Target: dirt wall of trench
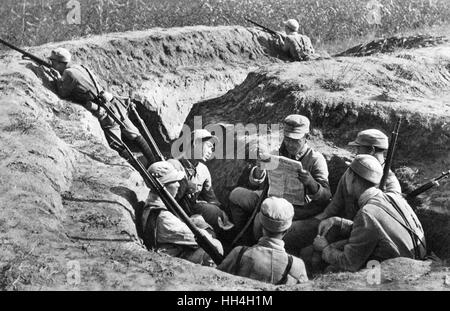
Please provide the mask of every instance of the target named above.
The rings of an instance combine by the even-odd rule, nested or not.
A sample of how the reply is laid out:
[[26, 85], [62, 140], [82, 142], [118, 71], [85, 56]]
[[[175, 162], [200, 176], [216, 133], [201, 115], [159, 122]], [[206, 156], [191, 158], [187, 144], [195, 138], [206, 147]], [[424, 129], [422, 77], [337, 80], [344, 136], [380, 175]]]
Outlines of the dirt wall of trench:
[[[232, 277], [210, 268], [202, 268], [178, 259], [147, 251], [137, 237], [134, 210], [138, 201], [145, 201], [148, 191], [139, 175], [108, 146], [97, 120], [81, 106], [59, 99], [42, 77], [42, 71], [29, 61], [21, 60], [18, 53], [7, 51], [0, 56], [0, 289], [13, 290], [85, 289], [90, 290], [128, 290], [245, 289], [267, 289], [267, 285]], [[198, 27], [190, 29], [178, 29], [116, 34], [30, 48], [31, 52], [43, 58], [55, 47], [66, 46], [74, 55], [74, 60], [94, 69], [103, 85], [108, 84], [111, 90], [121, 95], [133, 88], [163, 130], [162, 135], [173, 136], [172, 130], [181, 124], [193, 103], [225, 92], [244, 79], [247, 71], [259, 61], [268, 61], [269, 57], [264, 56], [262, 47], [254, 43], [253, 33], [242, 28], [229, 27], [219, 28]], [[149, 127], [155, 133], [159, 133], [158, 124]], [[78, 270], [80, 274], [80, 284], [74, 277]]]

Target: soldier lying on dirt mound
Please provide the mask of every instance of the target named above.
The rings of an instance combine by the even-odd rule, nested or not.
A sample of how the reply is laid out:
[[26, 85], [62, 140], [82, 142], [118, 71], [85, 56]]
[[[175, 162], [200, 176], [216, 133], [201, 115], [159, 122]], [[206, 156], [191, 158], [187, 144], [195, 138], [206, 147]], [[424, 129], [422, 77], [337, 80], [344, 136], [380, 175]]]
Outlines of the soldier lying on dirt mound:
[[[107, 140], [110, 147], [118, 152], [122, 157], [126, 158], [126, 153], [120, 148], [118, 143], [114, 141], [110, 133], [114, 133], [118, 138], [122, 132], [125, 137], [136, 144], [144, 155], [148, 162], [148, 165], [156, 161], [156, 158], [144, 138], [128, 117], [127, 109], [119, 99], [111, 94], [103, 91], [92, 71], [83, 65], [78, 65], [71, 63], [71, 55], [69, 51], [63, 48], [57, 48], [51, 52], [50, 60], [54, 69], [43, 68], [53, 81], [58, 95], [62, 98], [67, 98], [82, 105], [97, 117], [104, 132]], [[110, 110], [121, 120], [125, 127], [121, 128], [107, 113], [105, 110], [96, 103], [97, 99], [101, 94]]]
[[312, 45], [310, 38], [302, 34], [298, 33], [299, 27], [299, 23], [294, 19], [290, 19], [284, 22], [285, 28], [286, 36], [279, 34], [278, 37], [279, 43], [283, 51], [288, 53], [294, 61], [304, 61], [308, 60], [315, 59], [315, 51]]

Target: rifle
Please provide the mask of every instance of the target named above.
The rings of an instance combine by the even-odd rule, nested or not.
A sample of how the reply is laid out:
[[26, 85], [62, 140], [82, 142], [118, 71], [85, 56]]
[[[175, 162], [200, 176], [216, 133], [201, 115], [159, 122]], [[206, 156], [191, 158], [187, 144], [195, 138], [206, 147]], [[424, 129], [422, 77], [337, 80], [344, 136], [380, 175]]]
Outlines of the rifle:
[[438, 182], [443, 179], [448, 178], [449, 178], [450, 174], [450, 170], [446, 171], [448, 172], [441, 172], [443, 173], [439, 176], [432, 179], [428, 182], [422, 185], [408, 193], [406, 195], [407, 198], [412, 198], [417, 196], [430, 189], [435, 186], [438, 186], [439, 184]]
[[[147, 127], [137, 111], [134, 102], [131, 101], [130, 106], [130, 110], [135, 116], [144, 134], [143, 136], [149, 145], [152, 150], [153, 154], [157, 155], [159, 161], [164, 161], [166, 160], [153, 138]], [[192, 214], [193, 204], [189, 198], [185, 194], [180, 200], [184, 209], [187, 213]], [[184, 161], [179, 161], [184, 168], [187, 173], [188, 170], [183, 162]], [[188, 177], [189, 180], [189, 176]]]
[[0, 43], [1, 43], [10, 48], [17, 51], [22, 54], [22, 58], [25, 59], [25, 57], [29, 58], [30, 59], [38, 64], [49, 68], [53, 68], [51, 64], [48, 62], [24, 50], [17, 47], [12, 44], [0, 39]]
[[[254, 210], [253, 211], [251, 216], [243, 228], [237, 235], [231, 244], [232, 248], [238, 242], [253, 222], [255, 218], [261, 207], [262, 203], [267, 197], [268, 192], [269, 188], [269, 184], [268, 180], [265, 182], [263, 191], [258, 200], [258, 202]], [[269, 178], [267, 176], [266, 178], [267, 180]]]
[[384, 166], [382, 178], [380, 182], [379, 189], [384, 190], [386, 182], [392, 163], [398, 136], [400, 126], [401, 122], [401, 116], [397, 121], [392, 132], [389, 147], [387, 153], [386, 160]]
[[[157, 156], [159, 161], [164, 161], [166, 160], [162, 153], [158, 147], [152, 136], [144, 122], [140, 117], [138, 113], [135, 108], [133, 103], [131, 103], [130, 106], [132, 112], [136, 117], [141, 128], [144, 133], [144, 138], [147, 142], [152, 150], [153, 154]], [[181, 202], [185, 211], [186, 211], [190, 214], [193, 208], [191, 201], [185, 196], [181, 197]], [[121, 128], [126, 127], [121, 120], [108, 108], [107, 112], [113, 119]], [[101, 106], [106, 109], [102, 98], [101, 93], [97, 96], [90, 91], [87, 92], [95, 99], [97, 104]], [[183, 166], [184, 167], [183, 163], [180, 161]]]
[[142, 130], [144, 135], [143, 135], [145, 139], [149, 145], [153, 153], [153, 154], [157, 156], [159, 161], [165, 161], [165, 159], [148, 129], [144, 122], [136, 110], [134, 102], [130, 101], [130, 110], [135, 116]]
[[256, 26], [261, 28], [265, 31], [274, 36], [278, 36], [281, 35], [281, 34], [273, 30], [258, 23], [248, 18], [245, 18], [245, 20], [251, 23]]
[[[129, 160], [134, 168], [136, 168], [141, 175], [148, 187], [157, 193], [169, 211], [176, 215], [187, 225], [194, 235], [197, 243], [211, 258], [218, 266], [223, 261], [223, 257], [212, 243], [208, 239], [192, 222], [189, 217], [182, 208], [157, 178], [149, 174], [143, 165], [134, 155], [125, 143], [113, 133], [110, 135], [122, 146], [129, 156]], [[108, 114], [114, 119], [119, 121], [121, 123], [111, 110], [104, 103], [101, 99], [96, 100], [100, 106], [105, 109]]]

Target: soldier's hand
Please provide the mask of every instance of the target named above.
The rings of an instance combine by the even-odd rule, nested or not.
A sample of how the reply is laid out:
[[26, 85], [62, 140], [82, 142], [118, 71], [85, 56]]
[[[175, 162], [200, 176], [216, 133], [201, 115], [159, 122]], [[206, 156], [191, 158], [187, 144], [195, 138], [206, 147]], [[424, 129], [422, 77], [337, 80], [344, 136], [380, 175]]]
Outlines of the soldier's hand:
[[309, 171], [305, 170], [299, 170], [298, 173], [298, 177], [301, 182], [307, 187], [311, 190], [313, 190], [317, 188], [317, 183], [312, 176]]
[[60, 73], [56, 70], [53, 68], [43, 67], [44, 72], [54, 80], [59, 80], [61, 77]]
[[191, 181], [187, 181], [186, 190], [186, 192], [190, 194], [194, 194], [195, 193], [197, 189], [197, 185], [193, 182]]
[[278, 32], [277, 33], [277, 38], [280, 42], [284, 42], [284, 35]]
[[326, 248], [329, 244], [325, 237], [320, 235], [319, 235], [314, 239], [313, 246], [315, 251], [322, 252], [324, 248]]
[[260, 179], [264, 177], [264, 172], [266, 171], [262, 170], [259, 166], [256, 166], [253, 172], [253, 177], [256, 179]]

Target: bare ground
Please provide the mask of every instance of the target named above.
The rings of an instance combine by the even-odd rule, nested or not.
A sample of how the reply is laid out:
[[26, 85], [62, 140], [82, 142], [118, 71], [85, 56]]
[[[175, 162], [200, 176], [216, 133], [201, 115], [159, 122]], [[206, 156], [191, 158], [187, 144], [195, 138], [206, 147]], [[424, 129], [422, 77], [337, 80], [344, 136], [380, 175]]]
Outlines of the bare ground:
[[[77, 60], [95, 69], [102, 81], [107, 81], [113, 91], [123, 95], [132, 87], [144, 102], [140, 109], [157, 140], [167, 150], [163, 142], [176, 138], [186, 117], [189, 124], [193, 115], [203, 115], [203, 125], [217, 122], [234, 123], [276, 123], [289, 113], [298, 112], [308, 115], [314, 124], [313, 145], [323, 152], [330, 162], [332, 184], [336, 183], [344, 162], [351, 156], [344, 144], [358, 131], [368, 126], [375, 126], [389, 132], [395, 115], [402, 114], [406, 120], [402, 128], [396, 167], [404, 165], [419, 169], [419, 179], [430, 177], [449, 165], [449, 102], [445, 99], [449, 91], [449, 46], [395, 52], [391, 55], [378, 55], [360, 59], [344, 58], [307, 63], [284, 63], [274, 58], [267, 39], [259, 32], [239, 27], [205, 27], [201, 26], [114, 34], [31, 48], [41, 57], [57, 46], [65, 46], [73, 51]], [[136, 235], [134, 208], [137, 202], [145, 199], [147, 190], [137, 173], [113, 151], [108, 148], [97, 121], [80, 106], [58, 99], [42, 82], [39, 70], [12, 52], [0, 54], [0, 198], [0, 289], [19, 290], [85, 289], [92, 290], [272, 290], [274, 286], [225, 274], [218, 271], [145, 250]], [[378, 290], [417, 289], [449, 289], [443, 280], [448, 273], [448, 262], [421, 262], [400, 258], [382, 263], [382, 285], [372, 286], [367, 281], [367, 271], [323, 275], [303, 285], [279, 288], [285, 290], [374, 289]], [[443, 259], [450, 259], [448, 214], [434, 212], [449, 207], [450, 189], [448, 183], [432, 193], [430, 209], [421, 220], [430, 222], [429, 228], [441, 220], [440, 227], [429, 231], [436, 245], [432, 248]], [[223, 198], [223, 185], [233, 183], [232, 168], [237, 172], [241, 162], [222, 163], [217, 160], [212, 166], [216, 188]], [[69, 281], [75, 259], [81, 266], [81, 284], [74, 287]], [[334, 88], [345, 88], [335, 92], [323, 87]]]

